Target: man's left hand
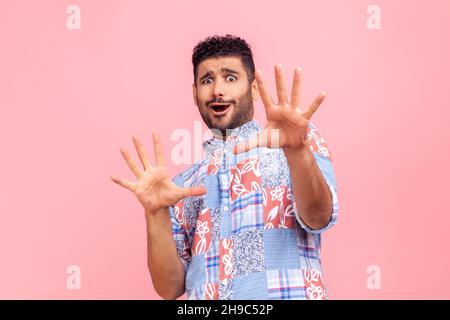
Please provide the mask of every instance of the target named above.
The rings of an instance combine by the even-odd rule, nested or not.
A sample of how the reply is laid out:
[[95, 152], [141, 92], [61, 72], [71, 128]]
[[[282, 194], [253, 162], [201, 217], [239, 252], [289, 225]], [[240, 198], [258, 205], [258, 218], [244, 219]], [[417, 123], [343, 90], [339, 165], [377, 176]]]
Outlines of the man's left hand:
[[256, 147], [281, 148], [285, 151], [301, 150], [308, 146], [307, 136], [309, 120], [318, 108], [325, 98], [326, 94], [323, 90], [310, 105], [303, 112], [299, 107], [300, 100], [301, 72], [300, 68], [295, 69], [293, 81], [290, 102], [288, 96], [282, 72], [282, 66], [278, 63], [275, 67], [275, 73], [278, 103], [274, 102], [264, 84], [261, 71], [256, 71], [255, 75], [259, 93], [262, 99], [266, 113], [267, 123], [262, 132], [253, 140], [243, 142], [235, 146], [234, 153], [246, 152]]

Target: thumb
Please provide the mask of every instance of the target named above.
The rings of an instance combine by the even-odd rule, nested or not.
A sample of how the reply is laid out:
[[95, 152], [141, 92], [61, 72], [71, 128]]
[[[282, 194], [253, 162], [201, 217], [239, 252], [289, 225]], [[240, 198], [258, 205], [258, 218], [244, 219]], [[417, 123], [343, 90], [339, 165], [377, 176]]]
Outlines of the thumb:
[[252, 149], [258, 146], [258, 139], [254, 139], [252, 140], [247, 140], [238, 144], [234, 146], [233, 151], [234, 154], [238, 154], [247, 152]]
[[199, 196], [207, 193], [207, 191], [205, 187], [201, 186], [195, 186], [197, 187], [185, 188], [183, 190], [183, 195], [184, 197], [195, 196]]
[[256, 147], [273, 147], [271, 146], [276, 144], [271, 141], [273, 140], [278, 141], [278, 137], [277, 133], [279, 133], [276, 131], [264, 129], [256, 138], [242, 142], [236, 145], [233, 149], [233, 153], [236, 154], [247, 152], [252, 149]]

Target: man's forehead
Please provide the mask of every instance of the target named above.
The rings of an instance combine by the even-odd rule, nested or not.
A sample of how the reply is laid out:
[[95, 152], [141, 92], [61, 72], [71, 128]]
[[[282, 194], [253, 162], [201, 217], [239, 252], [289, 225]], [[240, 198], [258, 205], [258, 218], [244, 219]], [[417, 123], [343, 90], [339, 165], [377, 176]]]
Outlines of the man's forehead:
[[245, 71], [244, 67], [239, 57], [211, 57], [201, 62], [198, 66], [198, 70], [199, 74], [206, 72], [221, 72], [222, 69], [229, 69], [234, 70], [240, 72]]

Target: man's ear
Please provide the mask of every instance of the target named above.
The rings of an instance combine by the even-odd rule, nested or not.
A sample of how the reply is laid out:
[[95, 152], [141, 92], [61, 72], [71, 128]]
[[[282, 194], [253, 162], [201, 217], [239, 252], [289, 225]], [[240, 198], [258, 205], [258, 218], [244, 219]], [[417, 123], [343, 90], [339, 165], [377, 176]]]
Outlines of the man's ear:
[[195, 105], [198, 106], [197, 93], [196, 85], [194, 84], [192, 85], [193, 91], [193, 96]]
[[252, 97], [254, 101], [258, 100], [260, 96], [256, 81], [256, 79], [254, 79], [251, 85], [252, 95]]

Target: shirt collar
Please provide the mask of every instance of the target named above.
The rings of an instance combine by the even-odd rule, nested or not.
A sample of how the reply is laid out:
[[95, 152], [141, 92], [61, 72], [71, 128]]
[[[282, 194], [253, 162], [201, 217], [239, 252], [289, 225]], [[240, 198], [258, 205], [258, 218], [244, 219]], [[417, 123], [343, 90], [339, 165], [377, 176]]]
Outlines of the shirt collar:
[[209, 153], [215, 149], [219, 147], [231, 146], [236, 144], [238, 142], [244, 141], [249, 139], [250, 137], [255, 136], [262, 130], [262, 128], [259, 123], [255, 120], [251, 120], [238, 127], [232, 129], [229, 135], [227, 135], [226, 140], [219, 139], [213, 136], [213, 137], [203, 142], [203, 148]]

